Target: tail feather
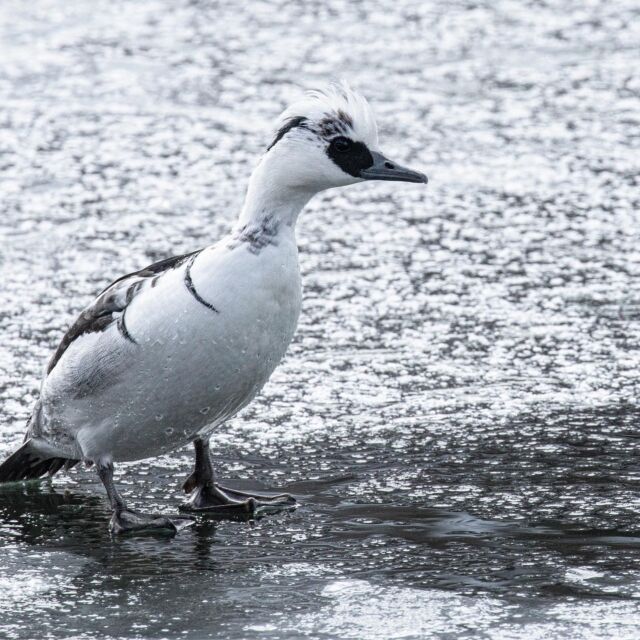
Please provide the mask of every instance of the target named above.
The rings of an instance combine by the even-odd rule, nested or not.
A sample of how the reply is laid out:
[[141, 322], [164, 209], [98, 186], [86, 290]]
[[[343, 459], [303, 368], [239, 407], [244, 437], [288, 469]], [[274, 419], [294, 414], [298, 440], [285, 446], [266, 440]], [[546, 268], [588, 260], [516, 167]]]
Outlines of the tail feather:
[[53, 475], [63, 467], [70, 469], [79, 461], [51, 455], [44, 447], [39, 447], [35, 439], [29, 439], [0, 465], [0, 483], [12, 482], [39, 478], [46, 474]]

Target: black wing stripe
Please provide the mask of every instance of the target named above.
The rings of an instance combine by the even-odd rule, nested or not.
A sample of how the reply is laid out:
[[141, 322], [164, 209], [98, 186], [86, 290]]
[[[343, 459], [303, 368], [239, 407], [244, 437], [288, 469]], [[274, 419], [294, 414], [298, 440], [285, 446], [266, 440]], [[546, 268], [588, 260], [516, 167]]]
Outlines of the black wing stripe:
[[123, 337], [128, 341], [134, 344], [137, 344], [137, 341], [132, 337], [127, 328], [125, 318], [126, 307], [122, 312], [117, 322], [117, 326], [118, 330]]
[[193, 295], [195, 299], [206, 307], [217, 313], [220, 313], [213, 305], [202, 298], [198, 293], [195, 288], [191, 275], [191, 268], [196, 257], [195, 254], [188, 262], [185, 270], [185, 274], [184, 278], [185, 284], [189, 292]]
[[168, 258], [150, 265], [138, 271], [124, 275], [103, 290], [89, 307], [84, 310], [63, 337], [47, 368], [47, 375], [52, 371], [70, 345], [78, 338], [86, 333], [100, 332], [108, 328], [111, 324], [115, 323], [119, 331], [126, 340], [135, 343], [134, 339], [127, 329], [123, 313], [127, 306], [144, 287], [144, 283], [150, 280], [155, 280], [167, 272], [182, 265], [187, 260], [196, 256], [200, 251]]

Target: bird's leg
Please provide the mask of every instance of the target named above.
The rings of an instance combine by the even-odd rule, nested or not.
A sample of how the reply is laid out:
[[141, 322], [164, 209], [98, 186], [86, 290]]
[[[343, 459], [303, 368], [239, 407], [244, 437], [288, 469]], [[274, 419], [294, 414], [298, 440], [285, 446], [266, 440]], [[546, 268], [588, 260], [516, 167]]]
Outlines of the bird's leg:
[[129, 532], [158, 532], [174, 534], [193, 523], [193, 519], [183, 516], [170, 517], [159, 515], [149, 515], [134, 511], [128, 508], [124, 500], [117, 490], [113, 480], [114, 467], [112, 462], [101, 462], [96, 465], [99, 477], [105, 487], [110, 504], [113, 510], [113, 514], [109, 524], [110, 533], [117, 534]]
[[195, 449], [195, 470], [184, 483], [183, 487], [186, 493], [192, 493], [190, 499], [181, 506], [181, 510], [193, 512], [201, 512], [233, 517], [240, 515], [252, 515], [258, 512], [267, 512], [294, 508], [297, 502], [290, 494], [268, 495], [253, 492], [249, 493], [225, 487], [215, 481], [215, 476], [210, 456], [209, 443], [208, 439], [196, 439], [194, 443]]

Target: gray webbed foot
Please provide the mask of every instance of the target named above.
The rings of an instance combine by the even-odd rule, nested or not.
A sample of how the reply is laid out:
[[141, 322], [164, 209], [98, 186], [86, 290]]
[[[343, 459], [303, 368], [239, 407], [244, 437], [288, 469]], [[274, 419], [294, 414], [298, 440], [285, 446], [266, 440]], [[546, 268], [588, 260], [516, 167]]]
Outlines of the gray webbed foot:
[[112, 534], [117, 535], [127, 533], [136, 533], [161, 534], [174, 535], [194, 523], [193, 518], [186, 516], [166, 516], [158, 514], [145, 514], [125, 508], [120, 510], [115, 510], [109, 524], [109, 529]]
[[248, 518], [297, 508], [297, 501], [289, 494], [270, 495], [255, 493], [248, 493], [225, 487], [216, 483], [212, 483], [196, 487], [190, 499], [180, 507], [181, 511], [206, 514], [214, 516], [234, 518]]
[[189, 500], [180, 507], [181, 511], [204, 514], [221, 518], [248, 520], [254, 519], [270, 513], [294, 510], [297, 506], [297, 501], [289, 494], [270, 495], [252, 492], [250, 493], [222, 486], [216, 482], [210, 455], [208, 439], [196, 439], [194, 443], [196, 456], [194, 472], [189, 476], [183, 486], [185, 492], [192, 494]]
[[135, 533], [150, 533], [174, 535], [194, 522], [193, 518], [186, 516], [179, 516], [170, 517], [157, 514], [149, 515], [132, 510], [127, 507], [125, 502], [118, 492], [113, 481], [114, 468], [112, 462], [104, 462], [96, 465], [99, 476], [105, 487], [113, 512], [109, 525], [109, 530], [112, 534]]

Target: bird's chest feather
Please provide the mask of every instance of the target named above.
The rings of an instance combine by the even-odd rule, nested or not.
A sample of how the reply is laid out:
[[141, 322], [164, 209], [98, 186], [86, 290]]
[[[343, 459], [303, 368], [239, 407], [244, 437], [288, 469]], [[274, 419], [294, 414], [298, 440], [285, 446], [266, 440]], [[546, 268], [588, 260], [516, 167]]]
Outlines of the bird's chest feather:
[[283, 356], [294, 334], [300, 309], [300, 281], [295, 243], [284, 242], [267, 246], [257, 253], [249, 251], [241, 245], [231, 249], [219, 247], [204, 251], [193, 264], [189, 274], [177, 272], [138, 305], [134, 302], [127, 314], [128, 328], [140, 345], [141, 365], [168, 378], [185, 401], [210, 399], [218, 404], [240, 404], [257, 393]]
[[230, 251], [223, 262], [203, 254], [201, 264], [196, 264], [193, 270], [193, 281], [199, 293], [216, 308], [216, 312], [206, 315], [201, 312], [193, 316], [206, 324], [202, 332], [209, 335], [216, 349], [227, 352], [230, 358], [250, 365], [252, 360], [282, 356], [294, 334], [300, 309], [300, 280], [295, 247], [275, 245], [266, 247], [254, 254], [241, 246]]

